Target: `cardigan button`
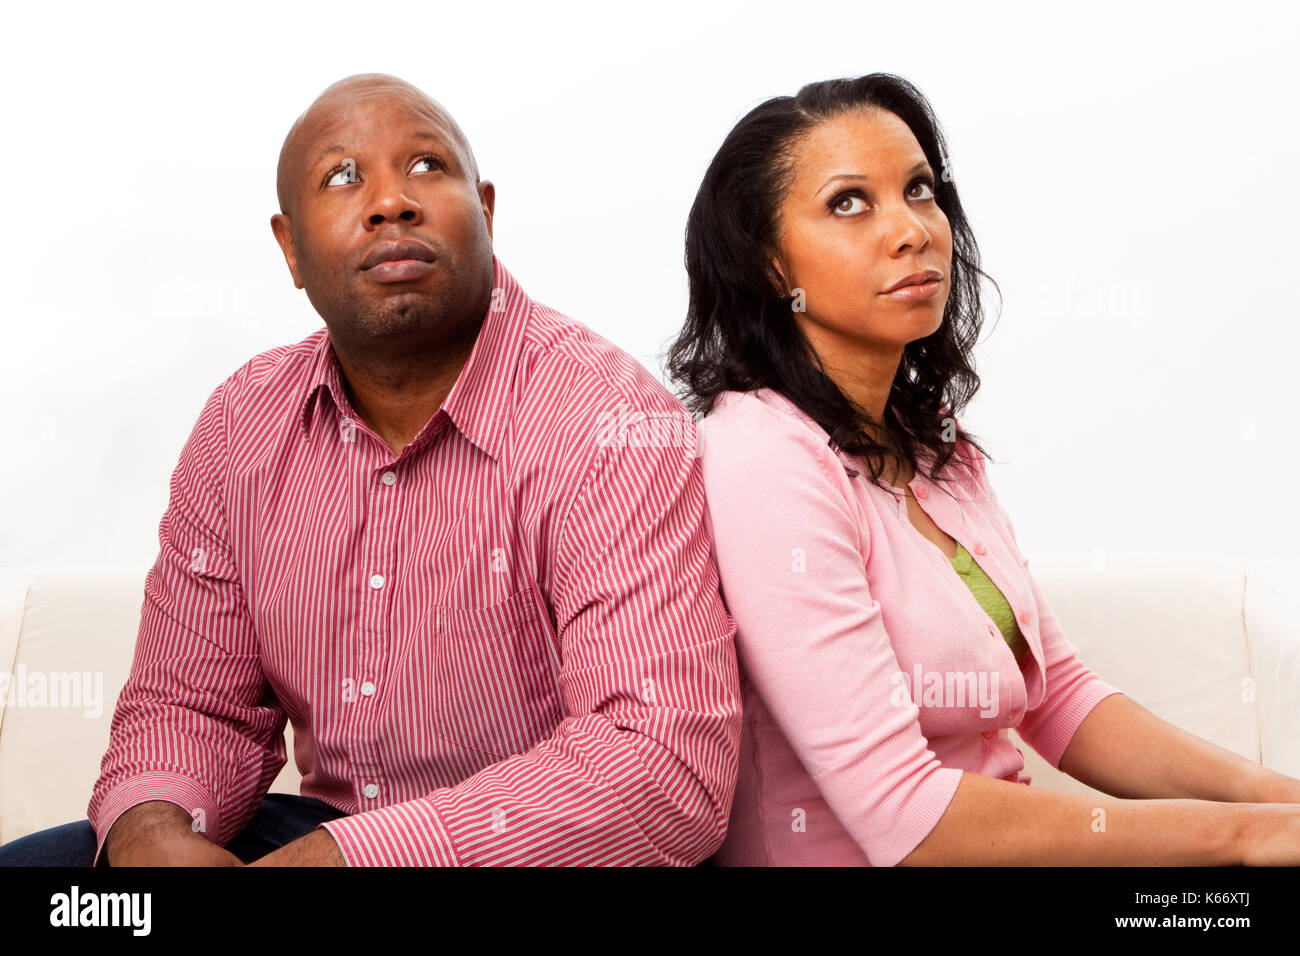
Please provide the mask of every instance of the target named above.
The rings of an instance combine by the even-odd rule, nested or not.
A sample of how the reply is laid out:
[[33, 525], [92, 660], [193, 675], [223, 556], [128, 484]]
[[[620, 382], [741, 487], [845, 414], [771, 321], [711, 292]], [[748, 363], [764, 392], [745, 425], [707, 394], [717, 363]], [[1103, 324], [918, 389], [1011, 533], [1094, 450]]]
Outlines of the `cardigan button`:
[[927, 494], [927, 489], [923, 486], [917, 486], [913, 491], [915, 496], [920, 499], [924, 499]]
[[1019, 614], [1019, 619], [1022, 625], [1029, 625], [1032, 619], [1031, 613], [1027, 610], [1022, 610]]
[[983, 555], [987, 553], [987, 549], [982, 541], [978, 541], [975, 543], [974, 552], [978, 555]]

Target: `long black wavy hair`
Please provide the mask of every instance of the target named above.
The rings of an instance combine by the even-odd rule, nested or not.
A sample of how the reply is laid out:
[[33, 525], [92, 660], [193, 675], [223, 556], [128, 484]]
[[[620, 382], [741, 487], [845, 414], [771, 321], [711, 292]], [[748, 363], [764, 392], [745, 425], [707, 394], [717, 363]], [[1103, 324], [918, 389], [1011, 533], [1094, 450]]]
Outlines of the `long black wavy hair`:
[[[875, 73], [856, 78], [833, 79], [804, 85], [795, 96], [770, 98], [745, 115], [727, 136], [707, 170], [688, 217], [684, 259], [690, 288], [686, 322], [667, 352], [666, 369], [681, 399], [696, 417], [708, 414], [720, 392], [770, 388], [784, 395], [826, 430], [833, 445], [866, 461], [872, 482], [879, 482], [886, 452], [900, 455], [916, 470], [926, 450], [932, 458], [928, 476], [938, 483], [960, 440], [985, 455], [974, 436], [957, 425], [957, 417], [980, 387], [971, 354], [982, 327], [979, 250], [950, 175], [945, 139], [927, 100], [910, 82], [892, 73]], [[781, 297], [768, 252], [777, 248], [779, 208], [794, 176], [794, 159], [799, 139], [822, 122], [846, 112], [879, 107], [896, 114], [912, 131], [932, 168], [944, 170], [934, 186], [935, 201], [949, 221], [953, 242], [949, 292], [941, 325], [933, 334], [906, 344], [881, 423], [876, 421], [835, 385], [792, 314], [790, 301]], [[876, 442], [867, 426], [880, 429], [894, 447]]]

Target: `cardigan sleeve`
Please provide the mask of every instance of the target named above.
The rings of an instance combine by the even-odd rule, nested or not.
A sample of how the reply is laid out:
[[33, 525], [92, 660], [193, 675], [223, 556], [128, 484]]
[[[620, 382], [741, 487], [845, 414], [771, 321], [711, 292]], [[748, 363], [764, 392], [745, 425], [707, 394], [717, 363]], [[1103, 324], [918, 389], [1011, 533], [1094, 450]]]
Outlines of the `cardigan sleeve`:
[[833, 812], [873, 866], [896, 866], [930, 833], [948, 806], [964, 771], [942, 766], [920, 729], [918, 709], [898, 675], [902, 672], [865, 574], [867, 527], [853, 515], [842, 465], [812, 431], [761, 406], [747, 405], [717, 421], [707, 417], [701, 426], [708, 517], [725, 602], [737, 626], [737, 652], [743, 670]]
[[981, 476], [987, 496], [1011, 535], [1031, 587], [1044, 657], [1045, 679], [1044, 696], [1038, 706], [1027, 711], [1016, 729], [1022, 738], [1054, 768], [1059, 769], [1060, 761], [1075, 732], [1091, 710], [1104, 698], [1121, 691], [1098, 677], [1078, 656], [1078, 649], [1068, 638], [1028, 569], [1028, 560], [1021, 554], [1010, 517], [1001, 506], [985, 472]]

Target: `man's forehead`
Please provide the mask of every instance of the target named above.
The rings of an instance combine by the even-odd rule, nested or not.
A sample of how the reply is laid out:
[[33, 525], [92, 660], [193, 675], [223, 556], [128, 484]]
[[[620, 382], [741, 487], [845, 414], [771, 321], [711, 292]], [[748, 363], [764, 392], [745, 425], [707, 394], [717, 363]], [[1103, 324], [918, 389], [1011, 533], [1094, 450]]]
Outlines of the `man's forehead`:
[[444, 110], [425, 98], [394, 95], [356, 95], [317, 103], [303, 116], [296, 138], [295, 149], [299, 163], [313, 161], [326, 142], [355, 142], [372, 117], [380, 111], [402, 113], [425, 131], [435, 133], [452, 145], [457, 143], [457, 127]]
[[[304, 142], [298, 158], [303, 169], [309, 169], [334, 152], [349, 152], [361, 149], [368, 138], [365, 127], [355, 122], [325, 126], [308, 141]], [[441, 144], [454, 150], [458, 148], [456, 141], [441, 124], [413, 117], [408, 137]], [[383, 129], [385, 133], [399, 132], [392, 125], [385, 125]]]
[[472, 180], [479, 181], [477, 165], [467, 139], [449, 113], [438, 103], [416, 88], [400, 80], [380, 74], [346, 78], [326, 89], [293, 124], [283, 144], [277, 174], [277, 191], [280, 195], [282, 212], [285, 210], [290, 177], [297, 179], [318, 162], [322, 154], [335, 146], [355, 142], [367, 118], [379, 111], [396, 110], [407, 115], [426, 132], [437, 134], [448, 146], [459, 151]]

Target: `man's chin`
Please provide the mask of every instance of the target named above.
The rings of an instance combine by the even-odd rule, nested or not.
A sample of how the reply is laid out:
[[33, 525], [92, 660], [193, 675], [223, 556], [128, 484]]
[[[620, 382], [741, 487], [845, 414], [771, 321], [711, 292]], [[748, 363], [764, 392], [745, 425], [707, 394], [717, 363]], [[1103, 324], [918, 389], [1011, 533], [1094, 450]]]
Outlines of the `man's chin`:
[[446, 309], [441, 300], [413, 290], [400, 293], [395, 292], [359, 311], [354, 326], [358, 332], [379, 338], [433, 333], [443, 328], [447, 321]]

